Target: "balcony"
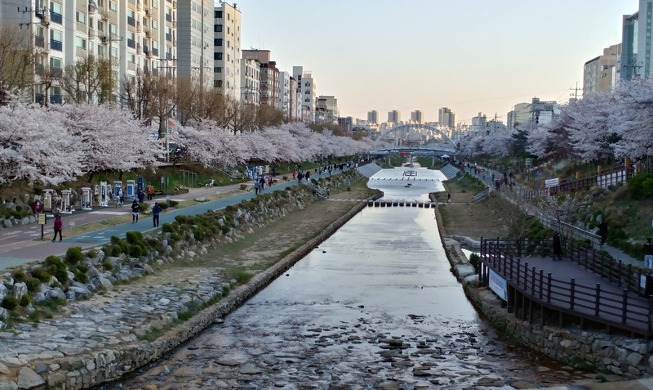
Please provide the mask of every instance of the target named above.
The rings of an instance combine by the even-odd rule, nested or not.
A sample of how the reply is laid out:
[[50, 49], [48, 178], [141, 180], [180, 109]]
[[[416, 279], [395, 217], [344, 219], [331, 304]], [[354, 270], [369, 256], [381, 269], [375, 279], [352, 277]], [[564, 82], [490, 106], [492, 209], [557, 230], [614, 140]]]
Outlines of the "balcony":
[[50, 43], [51, 50], [62, 51], [62, 42], [60, 41], [52, 40], [51, 38]]
[[51, 68], [50, 72], [53, 78], [61, 78], [63, 75], [63, 69], [59, 68]]
[[127, 40], [127, 45], [128, 47], [133, 49], [136, 48], [136, 42], [134, 40], [130, 39]]
[[158, 48], [152, 48], [152, 55], [159, 57], [158, 56]]
[[172, 40], [172, 34], [167, 33], [165, 34], [166, 38], [167, 41], [172, 42], [173, 38]]
[[62, 16], [61, 14], [50, 11], [50, 16], [51, 22], [59, 24], [62, 24]]
[[170, 14], [166, 14], [165, 17], [166, 21], [168, 22], [172, 22], [172, 15]]
[[136, 20], [132, 17], [128, 16], [127, 19], [127, 21], [128, 25], [133, 26], [137, 25], [136, 24]]

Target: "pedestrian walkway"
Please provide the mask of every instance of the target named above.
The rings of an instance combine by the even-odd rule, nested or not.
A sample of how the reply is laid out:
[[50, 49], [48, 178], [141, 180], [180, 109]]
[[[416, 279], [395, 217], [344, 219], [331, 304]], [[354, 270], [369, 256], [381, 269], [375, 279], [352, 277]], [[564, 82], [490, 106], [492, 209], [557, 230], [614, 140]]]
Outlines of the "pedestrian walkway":
[[[463, 169], [484, 183], [492, 190], [519, 207], [525, 211], [530, 215], [537, 217], [544, 225], [550, 228], [555, 228], [557, 221], [545, 212], [534, 205], [530, 197], [524, 195], [532, 191], [528, 190], [520, 183], [516, 182], [512, 189], [504, 184], [497, 191], [491, 178], [503, 177], [503, 173], [488, 168], [482, 167], [481, 173], [476, 173], [473, 166], [471, 170]], [[564, 224], [566, 233], [571, 235], [575, 238], [584, 239], [589, 239], [595, 248], [605, 251], [617, 262], [621, 262], [625, 265], [632, 265], [638, 267], [644, 267], [643, 259], [636, 259], [617, 248], [611, 246], [607, 244], [600, 245], [600, 237], [594, 233], [569, 224]]]
[[[66, 236], [67, 229], [74, 227], [108, 220], [117, 216], [127, 216], [131, 213], [129, 201], [122, 207], [95, 208], [91, 211], [76, 211], [72, 214], [63, 214], [63, 242], [50, 242], [53, 234], [52, 222], [48, 222], [44, 229], [44, 237], [41, 241], [41, 225], [36, 224], [21, 226], [0, 230], [0, 271], [10, 267], [44, 260], [49, 255], [63, 256], [70, 247], [95, 247], [109, 242], [112, 236], [124, 237], [128, 231], [136, 231], [145, 232], [154, 229], [151, 216], [142, 216], [137, 223], [132, 224], [130, 218], [128, 222], [70, 237]], [[195, 199], [208, 198], [218, 195], [226, 195], [222, 198], [168, 211], [160, 214], [160, 227], [165, 223], [173, 222], [177, 215], [191, 215], [200, 214], [210, 210], [218, 210], [255, 197], [254, 191], [241, 191], [241, 183], [218, 187], [191, 188], [188, 193], [171, 196], [170, 199], [184, 203]], [[288, 181], [281, 180], [259, 192], [264, 194], [298, 184], [297, 180]], [[155, 202], [165, 202], [165, 198], [156, 198], [151, 201], [145, 201], [151, 205]], [[328, 172], [320, 175], [314, 174], [312, 178], [329, 177]]]

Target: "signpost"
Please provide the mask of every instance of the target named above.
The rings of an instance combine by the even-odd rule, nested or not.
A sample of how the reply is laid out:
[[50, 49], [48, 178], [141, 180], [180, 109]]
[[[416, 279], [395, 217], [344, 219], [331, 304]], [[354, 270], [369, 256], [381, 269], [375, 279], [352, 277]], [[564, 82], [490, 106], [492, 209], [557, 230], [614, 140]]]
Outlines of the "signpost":
[[42, 212], [38, 214], [38, 224], [41, 225], [41, 240], [45, 239], [44, 238], [44, 227], [47, 221], [45, 212]]

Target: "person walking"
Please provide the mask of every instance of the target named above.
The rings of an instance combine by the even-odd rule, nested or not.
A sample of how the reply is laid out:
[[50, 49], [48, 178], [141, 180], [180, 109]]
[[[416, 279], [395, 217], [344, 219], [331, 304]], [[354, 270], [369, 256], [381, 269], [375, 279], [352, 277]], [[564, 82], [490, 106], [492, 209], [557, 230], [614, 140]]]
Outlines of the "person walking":
[[159, 217], [161, 210], [162, 212], [162, 207], [157, 203], [159, 202], [155, 202], [152, 209], [153, 221], [153, 227], [158, 227], [159, 225]]
[[116, 195], [116, 207], [121, 207], [123, 206], [124, 198], [124, 194], [122, 189], [119, 189]]
[[148, 200], [149, 201], [151, 201], [152, 200], [155, 193], [155, 189], [154, 188], [151, 184], [147, 184], [149, 185], [146, 188], [146, 192]]
[[553, 250], [554, 260], [561, 260], [562, 256], [562, 250], [561, 245], [560, 236], [558, 232], [555, 232], [553, 236]]
[[55, 217], [54, 224], [54, 236], [51, 242], [55, 242], [58, 234], [60, 243], [62, 240], [62, 232], [63, 224], [62, 220], [61, 215], [57, 214]]
[[643, 247], [644, 259], [645, 267], [650, 269], [653, 268], [653, 245], [652, 238], [648, 237], [646, 242]]
[[132, 218], [132, 223], [134, 223], [138, 222], [139, 217], [140, 207], [139, 203], [137, 199], [134, 199], [134, 200], [131, 206]]
[[599, 229], [600, 243], [601, 247], [605, 242], [607, 238], [608, 232], [608, 225], [606, 221], [602, 220], [599, 225], [598, 227]]

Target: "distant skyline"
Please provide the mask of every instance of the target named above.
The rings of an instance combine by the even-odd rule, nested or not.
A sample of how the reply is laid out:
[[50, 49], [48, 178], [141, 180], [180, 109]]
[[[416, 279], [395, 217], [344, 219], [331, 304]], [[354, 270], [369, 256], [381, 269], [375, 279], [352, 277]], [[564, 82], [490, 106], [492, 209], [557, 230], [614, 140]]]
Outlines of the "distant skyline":
[[456, 115], [456, 122], [471, 123], [471, 118], [481, 113], [505, 122], [507, 113], [519, 102], [530, 102], [533, 97], [566, 104], [577, 85], [582, 95], [583, 63], [603, 53], [603, 48], [621, 42], [622, 16], [638, 11], [638, 0], [552, 0], [542, 3], [520, 0], [402, 0], [329, 0], [238, 0], [236, 4], [242, 15], [241, 49], [269, 49], [280, 70], [292, 72], [292, 67], [299, 64], [314, 75], [318, 95], [332, 95], [337, 98], [340, 115], [366, 119], [368, 110], [377, 110], [379, 121], [386, 121], [388, 111], [399, 110], [402, 118], [410, 118], [410, 111], [421, 110], [425, 122], [437, 121], [439, 108], [448, 106]]

